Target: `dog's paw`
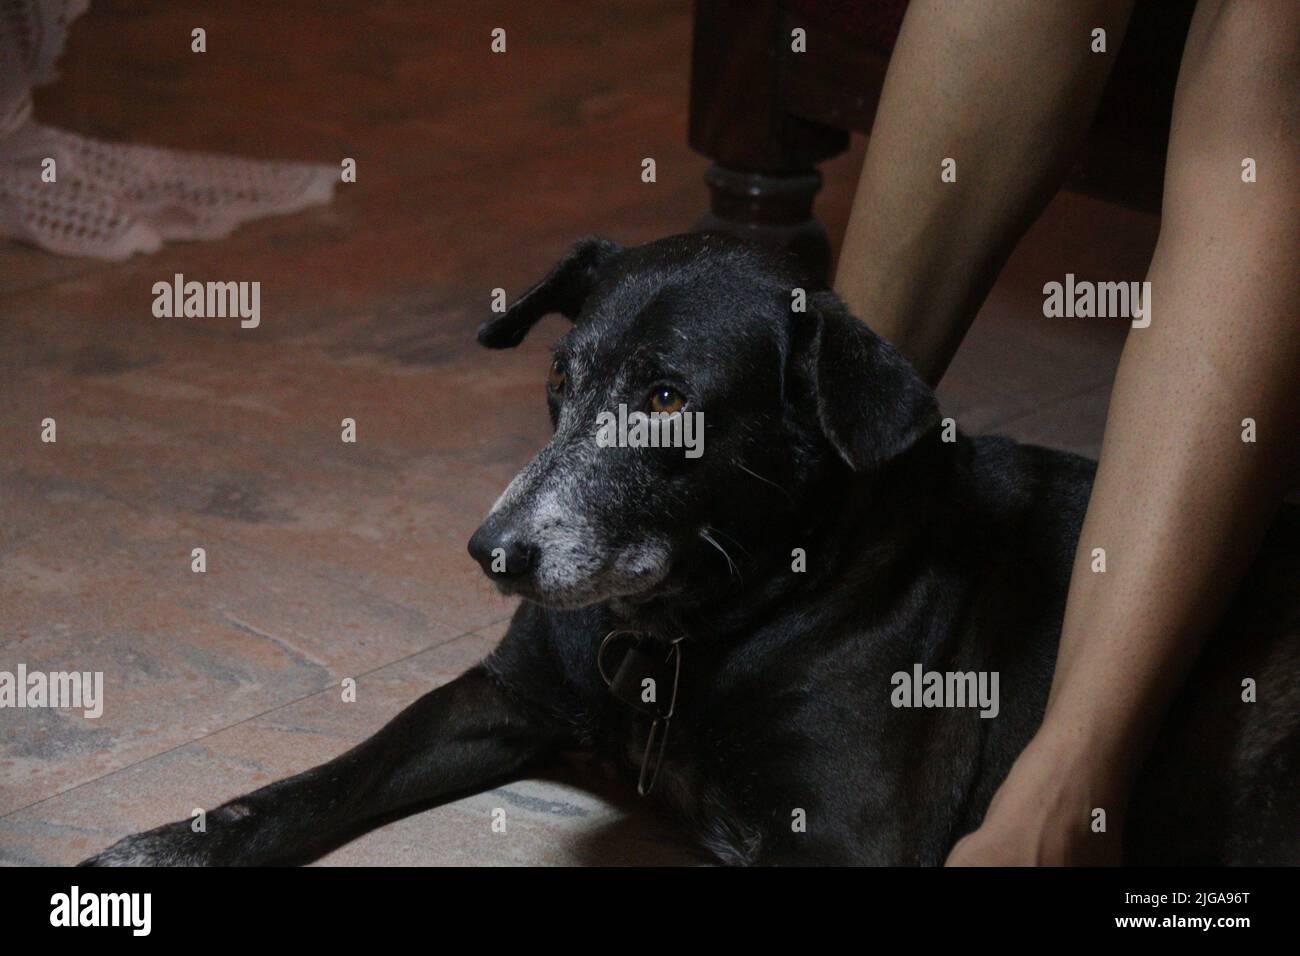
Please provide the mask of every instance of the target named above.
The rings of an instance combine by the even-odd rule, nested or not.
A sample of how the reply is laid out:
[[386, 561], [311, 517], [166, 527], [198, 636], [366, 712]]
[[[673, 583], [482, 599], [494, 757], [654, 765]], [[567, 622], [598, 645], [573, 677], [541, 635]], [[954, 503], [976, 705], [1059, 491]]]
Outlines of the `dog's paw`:
[[199, 866], [219, 864], [213, 844], [206, 833], [192, 831], [190, 821], [180, 821], [126, 837], [99, 853], [81, 862], [78, 866], [95, 867], [166, 866]]

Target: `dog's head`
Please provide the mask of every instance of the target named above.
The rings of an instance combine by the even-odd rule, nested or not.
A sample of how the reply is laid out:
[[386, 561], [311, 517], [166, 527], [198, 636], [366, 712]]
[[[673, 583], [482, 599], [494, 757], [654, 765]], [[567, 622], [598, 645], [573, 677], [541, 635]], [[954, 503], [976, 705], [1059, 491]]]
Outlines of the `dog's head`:
[[833, 294], [803, 281], [790, 262], [745, 243], [715, 235], [694, 233], [627, 249], [597, 238], [580, 241], [545, 277], [502, 314], [481, 326], [478, 341], [491, 348], [515, 347], [542, 316], [558, 312], [573, 320], [572, 329], [555, 344], [545, 386], [554, 432], [551, 442], [512, 480], [468, 545], [471, 553], [503, 590], [561, 609], [618, 599], [627, 602], [740, 581], [764, 534], [815, 502], [806, 501], [815, 479], [827, 470], [872, 472], [904, 451], [938, 420], [933, 395], [903, 358], [850, 314]]

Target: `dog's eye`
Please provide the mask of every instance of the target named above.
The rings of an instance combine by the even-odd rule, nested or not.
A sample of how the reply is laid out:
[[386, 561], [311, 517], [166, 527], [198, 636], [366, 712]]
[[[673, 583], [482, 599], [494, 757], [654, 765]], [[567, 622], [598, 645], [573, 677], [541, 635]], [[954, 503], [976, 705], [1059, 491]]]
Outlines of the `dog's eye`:
[[560, 359], [555, 359], [552, 363], [548, 372], [548, 386], [553, 390], [557, 392], [563, 392], [567, 381], [567, 374], [564, 366]]
[[679, 411], [684, 407], [686, 400], [677, 390], [669, 386], [657, 386], [650, 394], [649, 402], [650, 412], [658, 414], [673, 414]]

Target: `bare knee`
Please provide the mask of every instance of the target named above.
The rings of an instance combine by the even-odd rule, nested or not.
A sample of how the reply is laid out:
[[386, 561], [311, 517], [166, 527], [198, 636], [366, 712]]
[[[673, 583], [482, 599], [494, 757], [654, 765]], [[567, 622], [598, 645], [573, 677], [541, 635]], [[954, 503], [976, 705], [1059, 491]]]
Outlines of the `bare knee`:
[[[1255, 98], [1264, 90], [1290, 96], [1300, 58], [1300, 6], [1291, 0], [1258, 0], [1254, 3], [1235, 0], [1200, 0], [1184, 54], [1180, 84], [1213, 83], [1235, 104]], [[1253, 92], [1254, 97], [1234, 95], [1238, 92], [1244, 94]]]

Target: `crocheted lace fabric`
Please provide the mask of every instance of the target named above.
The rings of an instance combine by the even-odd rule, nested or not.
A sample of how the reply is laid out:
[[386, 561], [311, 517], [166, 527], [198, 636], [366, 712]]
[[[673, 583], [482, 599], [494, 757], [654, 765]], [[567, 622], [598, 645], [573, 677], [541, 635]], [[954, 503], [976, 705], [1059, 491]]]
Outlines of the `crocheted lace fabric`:
[[[294, 211], [328, 202], [340, 174], [337, 167], [303, 163], [258, 161], [220, 155], [105, 142], [41, 124], [32, 118], [32, 88], [57, 78], [53, 64], [62, 49], [68, 24], [85, 10], [90, 0], [0, 0], [0, 197], [0, 236], [30, 242], [55, 253], [117, 260], [158, 249], [165, 240], [219, 239], [247, 220]], [[42, 175], [54, 160], [52, 183]]]

